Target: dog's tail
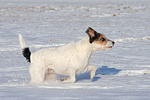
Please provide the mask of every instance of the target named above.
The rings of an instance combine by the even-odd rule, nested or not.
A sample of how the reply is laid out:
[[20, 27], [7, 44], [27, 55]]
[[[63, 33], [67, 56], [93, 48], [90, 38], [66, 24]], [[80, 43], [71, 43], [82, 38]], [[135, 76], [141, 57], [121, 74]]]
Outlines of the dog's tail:
[[19, 40], [22, 51], [23, 56], [27, 59], [28, 62], [31, 62], [30, 58], [31, 54], [30, 49], [29, 51], [29, 47], [27, 47], [25, 42], [21, 34], [19, 34]]

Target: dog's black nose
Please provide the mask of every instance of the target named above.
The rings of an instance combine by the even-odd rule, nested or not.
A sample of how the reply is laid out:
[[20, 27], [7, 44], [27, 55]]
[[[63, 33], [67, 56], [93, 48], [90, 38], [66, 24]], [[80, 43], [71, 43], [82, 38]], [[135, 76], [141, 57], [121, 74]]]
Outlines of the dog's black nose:
[[115, 44], [114, 40], [113, 42], [112, 40], [113, 46]]

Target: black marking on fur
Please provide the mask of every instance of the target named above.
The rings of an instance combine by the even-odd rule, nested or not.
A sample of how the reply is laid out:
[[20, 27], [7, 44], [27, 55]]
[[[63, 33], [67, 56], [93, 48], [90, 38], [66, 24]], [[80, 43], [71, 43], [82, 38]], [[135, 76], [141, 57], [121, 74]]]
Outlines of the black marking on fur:
[[90, 36], [90, 43], [94, 43], [93, 42], [98, 40], [101, 34], [100, 34], [96, 32], [94, 33], [95, 35], [92, 39]]
[[112, 40], [113, 46], [115, 44], [114, 40], [113, 42]]
[[22, 52], [23, 56], [26, 58], [27, 62], [30, 62], [30, 57], [31, 53], [29, 49], [29, 47], [25, 48], [24, 48]]

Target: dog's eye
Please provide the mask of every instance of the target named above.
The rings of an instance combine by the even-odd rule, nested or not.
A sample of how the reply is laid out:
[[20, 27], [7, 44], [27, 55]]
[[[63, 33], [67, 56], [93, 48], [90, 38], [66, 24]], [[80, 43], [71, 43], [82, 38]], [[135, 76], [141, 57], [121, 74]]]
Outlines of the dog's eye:
[[101, 41], [105, 41], [105, 38], [102, 38]]

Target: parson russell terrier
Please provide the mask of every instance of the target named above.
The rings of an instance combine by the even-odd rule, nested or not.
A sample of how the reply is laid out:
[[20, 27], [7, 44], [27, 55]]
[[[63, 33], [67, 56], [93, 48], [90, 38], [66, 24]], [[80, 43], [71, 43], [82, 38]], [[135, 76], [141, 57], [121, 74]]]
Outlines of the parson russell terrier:
[[25, 42], [21, 34], [19, 34], [19, 38], [20, 44], [22, 50], [23, 56], [28, 60], [26, 61], [30, 62], [29, 72], [31, 77], [31, 79], [30, 83], [33, 84], [39, 84], [43, 82], [44, 82], [45, 76], [45, 75], [47, 71], [52, 74], [66, 75], [70, 77], [68, 78], [64, 78], [60, 81], [67, 82], [75, 82], [76, 80], [76, 79], [75, 75], [82, 72], [89, 71], [90, 71], [90, 78], [93, 78], [97, 69], [97, 67], [93, 65], [88, 65], [91, 54], [95, 51], [101, 51], [103, 50], [108, 51], [113, 47], [115, 42], [110, 40], [105, 37], [105, 35], [97, 32], [93, 29], [90, 26], [86, 31], [86, 33], [89, 35], [76, 43], [72, 43], [65, 45], [61, 47], [55, 48], [49, 48], [40, 50], [35, 52], [31, 54], [29, 47], [27, 47]]

